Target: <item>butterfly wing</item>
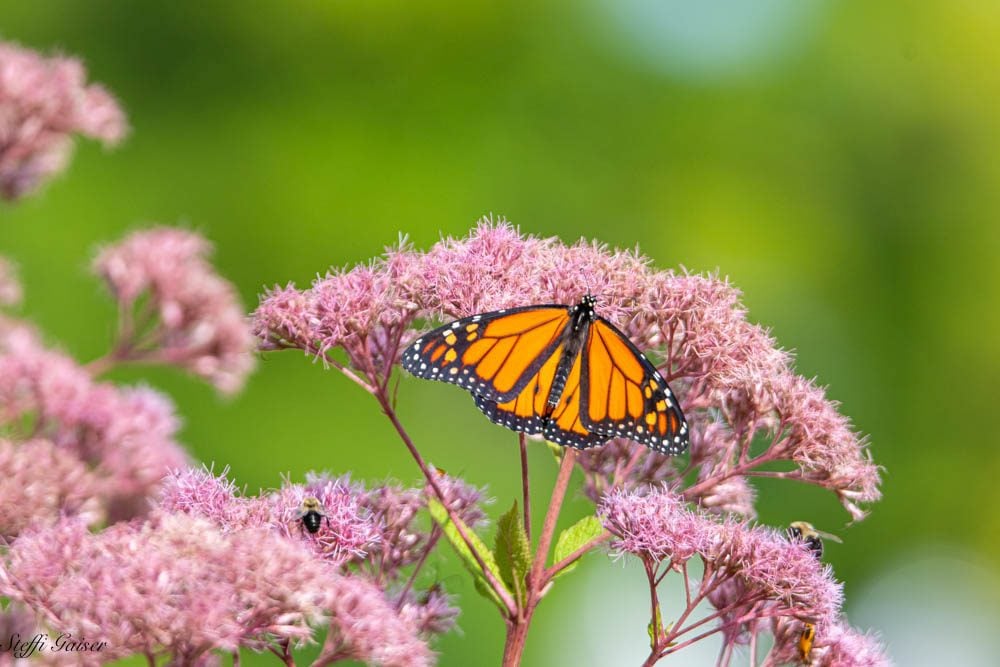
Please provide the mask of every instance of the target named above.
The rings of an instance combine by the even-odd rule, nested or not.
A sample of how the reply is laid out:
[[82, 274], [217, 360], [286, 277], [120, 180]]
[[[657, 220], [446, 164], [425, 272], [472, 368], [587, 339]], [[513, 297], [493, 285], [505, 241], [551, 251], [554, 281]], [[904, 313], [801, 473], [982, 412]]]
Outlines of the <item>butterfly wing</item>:
[[584, 428], [610, 436], [622, 436], [632, 439], [661, 453], [675, 455], [684, 451], [688, 444], [688, 427], [675, 397], [663, 377], [629, 339], [606, 320], [598, 318], [592, 323], [582, 353], [582, 400], [581, 421]]
[[541, 434], [548, 440], [558, 444], [583, 449], [601, 444], [611, 437], [592, 432], [585, 428], [580, 419], [580, 391], [581, 360], [578, 354], [569, 372], [560, 401], [546, 419], [547, 403], [563, 350], [561, 344], [532, 377], [518, 395], [509, 401], [501, 403], [482, 396], [475, 396], [476, 404], [491, 421], [511, 429], [529, 434]]
[[417, 377], [439, 380], [456, 384], [483, 398], [503, 404], [516, 398], [554, 354], [569, 319], [568, 307], [559, 305], [544, 305], [504, 310], [476, 315], [447, 324], [421, 336], [404, 351], [402, 357], [402, 367]]

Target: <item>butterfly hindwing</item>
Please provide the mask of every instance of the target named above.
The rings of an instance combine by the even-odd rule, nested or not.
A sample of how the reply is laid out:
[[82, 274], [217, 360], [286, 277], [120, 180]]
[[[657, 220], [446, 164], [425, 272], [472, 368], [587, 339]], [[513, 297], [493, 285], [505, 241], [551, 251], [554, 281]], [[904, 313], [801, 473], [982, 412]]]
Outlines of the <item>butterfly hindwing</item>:
[[582, 356], [578, 353], [568, 374], [563, 392], [551, 414], [543, 433], [546, 440], [562, 445], [583, 449], [600, 445], [607, 441], [611, 436], [593, 431], [584, 425], [581, 418], [582, 376]]
[[455, 383], [480, 397], [503, 403], [515, 398], [553, 355], [569, 319], [567, 306], [543, 305], [497, 311], [464, 318], [445, 325], [423, 335], [402, 353], [402, 368], [418, 377]]
[[661, 453], [675, 455], [684, 451], [688, 443], [688, 428], [676, 399], [662, 376], [653, 365], [627, 338], [608, 322], [598, 317], [591, 325], [588, 337], [581, 352], [582, 362], [582, 400], [581, 421], [588, 430], [609, 436], [623, 436], [645, 445]]
[[493, 422], [519, 432], [544, 435], [545, 439], [558, 444], [583, 449], [601, 444], [607, 440], [609, 436], [593, 433], [584, 428], [579, 418], [580, 378], [580, 359], [578, 355], [567, 378], [566, 385], [560, 400], [548, 418], [544, 416], [548, 411], [547, 401], [555, 376], [562, 350], [561, 345], [531, 378], [519, 394], [509, 401], [502, 403], [475, 395], [476, 404]]

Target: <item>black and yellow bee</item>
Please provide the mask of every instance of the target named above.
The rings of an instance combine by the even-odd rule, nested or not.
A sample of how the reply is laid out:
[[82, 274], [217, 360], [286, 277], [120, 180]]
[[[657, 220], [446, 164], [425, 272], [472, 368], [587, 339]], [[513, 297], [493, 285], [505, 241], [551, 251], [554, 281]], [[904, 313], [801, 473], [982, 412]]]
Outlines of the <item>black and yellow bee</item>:
[[302, 502], [297, 518], [301, 521], [303, 527], [311, 534], [315, 534], [319, 531], [322, 521], [326, 516], [321, 503], [316, 497], [305, 497]]
[[801, 661], [809, 666], [812, 662], [811, 652], [816, 633], [816, 628], [814, 623], [805, 622], [803, 631], [800, 635], [798, 642], [798, 647]]
[[787, 530], [787, 534], [790, 540], [804, 542], [817, 558], [821, 560], [823, 553], [823, 545], [822, 538], [830, 539], [838, 543], [842, 543], [841, 539], [835, 535], [818, 530], [810, 523], [803, 521], [797, 521], [790, 524]]
[[[787, 535], [791, 541], [804, 542], [817, 559], [821, 559], [823, 554], [823, 537], [842, 544], [840, 537], [818, 530], [810, 523], [804, 521], [791, 522], [787, 530]], [[816, 625], [809, 622], [804, 622], [804, 627], [799, 637], [798, 646], [801, 661], [807, 665], [812, 663], [812, 649], [816, 634]]]

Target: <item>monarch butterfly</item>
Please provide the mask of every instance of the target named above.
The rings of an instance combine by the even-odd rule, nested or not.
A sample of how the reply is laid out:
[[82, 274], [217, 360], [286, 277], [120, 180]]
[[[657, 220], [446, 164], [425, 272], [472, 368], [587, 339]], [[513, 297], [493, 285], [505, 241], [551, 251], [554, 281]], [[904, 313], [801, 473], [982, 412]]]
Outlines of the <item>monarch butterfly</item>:
[[476, 404], [493, 422], [524, 433], [539, 434], [550, 441], [580, 449], [598, 446], [613, 437], [627, 437], [667, 455], [681, 454], [688, 444], [688, 426], [672, 391], [656, 368], [615, 326], [595, 313], [596, 298], [588, 294], [576, 306], [536, 305], [475, 315], [442, 326], [416, 339], [402, 354], [402, 367], [418, 377], [454, 383], [473, 393]]

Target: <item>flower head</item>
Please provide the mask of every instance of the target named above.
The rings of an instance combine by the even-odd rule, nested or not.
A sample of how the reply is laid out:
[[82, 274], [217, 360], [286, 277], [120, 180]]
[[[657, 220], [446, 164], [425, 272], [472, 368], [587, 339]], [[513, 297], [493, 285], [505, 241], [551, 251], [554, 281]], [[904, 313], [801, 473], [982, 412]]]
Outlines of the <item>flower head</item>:
[[37, 439], [20, 442], [0, 439], [0, 537], [8, 539], [15, 537], [30, 523], [54, 523], [63, 516], [78, 516], [85, 524], [93, 524], [102, 517], [104, 508], [100, 500], [106, 482], [71, 453], [61, 450], [47, 440]]
[[[321, 474], [309, 473], [305, 485], [286, 483], [281, 490], [269, 496], [267, 500], [270, 506], [273, 525], [283, 534], [306, 540], [315, 551], [330, 562], [339, 564], [364, 558], [370, 551], [377, 548], [382, 536], [379, 524], [364, 505], [364, 495], [361, 489], [351, 483], [348, 477], [334, 478]], [[317, 499], [322, 509], [322, 519], [316, 535], [304, 535], [300, 518], [300, 510], [306, 497]]]
[[744, 607], [744, 613], [760, 602], [776, 603], [788, 615], [823, 621], [831, 620], [839, 611], [842, 598], [841, 587], [832, 578], [829, 568], [825, 568], [801, 545], [790, 542], [773, 530], [732, 520], [721, 521], [709, 515], [688, 509], [679, 496], [666, 489], [650, 489], [646, 494], [617, 491], [608, 495], [600, 508], [606, 528], [619, 538], [615, 545], [620, 553], [630, 553], [653, 562], [669, 560], [674, 564], [682, 564], [693, 557], [698, 556], [715, 578], [716, 586], [732, 580], [730, 595], [726, 596], [726, 606]]
[[401, 616], [410, 617], [423, 636], [432, 636], [446, 633], [454, 628], [459, 614], [459, 609], [453, 606], [449, 596], [439, 585], [435, 584], [421, 594], [407, 593], [400, 608]]
[[[445, 238], [423, 253], [402, 244], [375, 262], [332, 273], [300, 292], [291, 285], [266, 292], [254, 316], [254, 329], [264, 349], [299, 348], [348, 373], [371, 392], [385, 386], [414, 325], [506, 308], [541, 303], [575, 304], [588, 291], [598, 297], [597, 313], [620, 328], [659, 368], [678, 396], [692, 429], [692, 449], [701, 475], [686, 497], [719, 510], [753, 516], [754, 492], [747, 479], [760, 466], [782, 460], [798, 467], [789, 476], [831, 489], [857, 518], [863, 511], [860, 506], [878, 499], [878, 468], [871, 462], [863, 441], [824, 393], [792, 371], [792, 356], [779, 348], [767, 330], [749, 321], [738, 290], [718, 276], [659, 271], [639, 252], [616, 250], [587, 240], [568, 245], [556, 239], [524, 235], [508, 223], [483, 220], [465, 239]], [[676, 460], [637, 450], [632, 442], [613, 440], [604, 446], [579, 457], [587, 476], [587, 494], [596, 500], [611, 488], [634, 489], [650, 483], [675, 482], [681, 473]], [[750, 444], [763, 433], [771, 436], [774, 444], [762, 455], [750, 457]], [[350, 368], [343, 368], [333, 348], [343, 349]]]
[[[872, 634], [859, 632], [848, 625], [844, 618], [839, 618], [832, 622], [813, 626], [815, 634], [809, 655], [810, 664], [819, 667], [888, 667], [892, 664], [878, 638]], [[765, 667], [798, 663], [802, 661], [800, 639], [806, 628], [805, 623], [791, 618], [781, 618], [776, 621], [774, 629], [775, 644], [764, 663]]]
[[72, 135], [76, 133], [102, 141], [107, 146], [117, 144], [124, 136], [127, 129], [124, 113], [111, 95], [99, 85], [87, 85], [85, 69], [79, 60], [65, 57], [47, 58], [33, 51], [8, 43], [0, 43], [0, 196], [9, 200], [15, 200], [34, 190], [48, 177], [62, 170], [68, 162], [72, 147]]
[[43, 622], [60, 631], [109, 642], [103, 660], [135, 653], [153, 653], [166, 648], [181, 662], [192, 661], [211, 649], [261, 648], [272, 637], [299, 640], [312, 636], [309, 624], [318, 621], [336, 600], [335, 576], [328, 567], [297, 545], [258, 528], [224, 535], [208, 521], [182, 515], [160, 515], [145, 523], [120, 524], [92, 535], [80, 521], [65, 521], [55, 528], [25, 533], [13, 544], [0, 573], [3, 593], [43, 613]]
[[[93, 268], [105, 281], [118, 302], [124, 326], [116, 353], [119, 360], [153, 361], [179, 366], [207, 380], [223, 393], [233, 393], [241, 388], [254, 365], [253, 351], [255, 344], [234, 286], [218, 275], [208, 260], [212, 246], [199, 234], [174, 228], [159, 227], [133, 233], [120, 242], [102, 249], [94, 260]], [[143, 294], [150, 301], [140, 303]]]
[[[280, 490], [257, 497], [243, 497], [233, 483], [226, 478], [227, 469], [218, 475], [205, 468], [186, 468], [174, 471], [164, 482], [158, 506], [166, 512], [179, 512], [213, 521], [225, 532], [259, 528], [266, 528], [287, 539], [305, 546], [316, 555], [331, 565], [340, 566], [352, 560], [363, 558], [381, 539], [380, 526], [362, 505], [364, 497], [360, 489], [353, 487], [346, 478], [334, 479], [325, 476], [311, 474], [306, 485], [293, 484], [287, 481]], [[301, 528], [300, 509], [306, 496], [316, 498], [322, 507], [322, 520], [316, 534], [309, 534]]]
[[25, 329], [15, 329], [0, 338], [0, 423], [16, 430], [31, 423], [31, 432], [43, 436], [69, 458], [79, 461], [100, 480], [100, 493], [111, 520], [128, 518], [147, 511], [146, 498], [154, 493], [164, 475], [170, 470], [186, 463], [188, 457], [174, 439], [179, 423], [168, 398], [146, 387], [120, 388], [110, 384], [94, 382], [88, 373], [67, 356], [42, 346], [33, 333]]

